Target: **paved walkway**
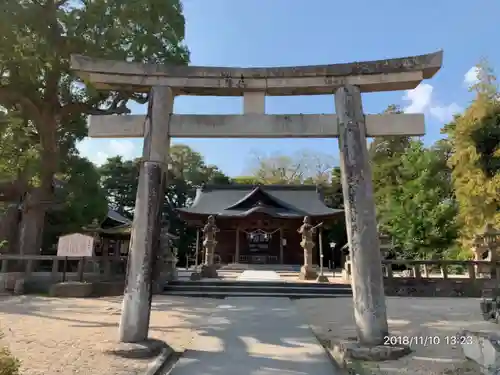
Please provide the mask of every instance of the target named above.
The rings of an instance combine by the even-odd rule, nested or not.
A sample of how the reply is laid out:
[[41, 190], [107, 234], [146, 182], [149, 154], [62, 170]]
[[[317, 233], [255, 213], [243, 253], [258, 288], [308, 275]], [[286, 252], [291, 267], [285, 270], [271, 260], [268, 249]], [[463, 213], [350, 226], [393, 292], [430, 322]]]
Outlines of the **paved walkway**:
[[238, 280], [251, 281], [280, 281], [280, 275], [276, 272], [274, 271], [248, 270], [243, 271], [238, 277]]
[[193, 341], [170, 375], [322, 375], [336, 375], [335, 370], [323, 348], [317, 341], [303, 316], [296, 309], [293, 303], [288, 298], [257, 298], [231, 297], [220, 302], [213, 314], [207, 317], [205, 325], [196, 328], [203, 331], [205, 335]]

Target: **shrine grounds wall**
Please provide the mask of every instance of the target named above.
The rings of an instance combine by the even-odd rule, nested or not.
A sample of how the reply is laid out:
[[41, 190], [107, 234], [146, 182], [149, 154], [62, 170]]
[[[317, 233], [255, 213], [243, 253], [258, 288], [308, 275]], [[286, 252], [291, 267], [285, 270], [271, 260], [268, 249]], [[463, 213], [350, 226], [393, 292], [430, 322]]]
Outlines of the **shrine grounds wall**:
[[[383, 260], [385, 276], [384, 280], [385, 296], [439, 297], [481, 297], [485, 292], [490, 293], [492, 289], [500, 286], [500, 264], [487, 261], [421, 261]], [[16, 280], [24, 279], [24, 293], [47, 293], [52, 285], [62, 281], [63, 275], [57, 268], [57, 262], [61, 262], [61, 257], [51, 256], [36, 256], [0, 255], [3, 273], [0, 270], [0, 286], [9, 293], [13, 291]], [[119, 295], [123, 294], [124, 286], [124, 274], [109, 274], [110, 267], [104, 267], [104, 273], [92, 272], [85, 272], [81, 275], [77, 272], [66, 272], [66, 280], [76, 281], [81, 280], [92, 284], [92, 295], [96, 296]], [[52, 272], [37, 272], [31, 270], [30, 262], [39, 260], [53, 261]], [[7, 262], [22, 262], [24, 266], [24, 271], [20, 268], [15, 272], [6, 272], [9, 268]], [[109, 257], [95, 257], [91, 259], [97, 262], [108, 263], [118, 262], [122, 260]], [[342, 281], [338, 279], [334, 282], [349, 283], [349, 268], [350, 262], [346, 262]], [[392, 271], [393, 266], [399, 269], [402, 264], [407, 265], [407, 271]], [[462, 270], [451, 273], [455, 269]]]
[[386, 278], [384, 281], [384, 287], [386, 296], [415, 297], [461, 297], [478, 298], [482, 296], [484, 290], [489, 288], [493, 280], [489, 279], [478, 279], [474, 280], [468, 279], [426, 279], [404, 278], [396, 278], [391, 280]]

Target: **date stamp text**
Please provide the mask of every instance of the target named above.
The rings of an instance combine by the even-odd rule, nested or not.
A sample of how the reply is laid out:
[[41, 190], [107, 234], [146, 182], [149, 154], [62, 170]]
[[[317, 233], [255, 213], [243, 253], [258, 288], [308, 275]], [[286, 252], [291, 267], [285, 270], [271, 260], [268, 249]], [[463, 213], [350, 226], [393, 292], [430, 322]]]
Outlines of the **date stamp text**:
[[456, 335], [444, 335], [446, 336], [432, 335], [428, 336], [424, 335], [417, 335], [413, 336], [409, 335], [392, 335], [384, 337], [384, 345], [389, 346], [405, 345], [406, 346], [417, 346], [449, 345], [453, 346], [462, 345], [468, 345], [472, 344], [473, 340], [472, 336]]

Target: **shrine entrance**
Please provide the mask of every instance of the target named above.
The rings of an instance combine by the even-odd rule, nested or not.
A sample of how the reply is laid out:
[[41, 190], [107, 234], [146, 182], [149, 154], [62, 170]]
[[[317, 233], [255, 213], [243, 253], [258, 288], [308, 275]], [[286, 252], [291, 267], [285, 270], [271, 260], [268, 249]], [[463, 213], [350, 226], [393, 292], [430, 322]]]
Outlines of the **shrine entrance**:
[[[144, 147], [138, 187], [120, 329], [120, 340], [126, 342], [144, 341], [148, 336], [151, 296], [151, 269], [160, 226], [159, 216], [166, 184], [166, 172], [169, 162], [169, 147], [171, 138], [339, 138], [340, 160], [346, 223], [351, 259], [353, 300], [358, 338], [361, 343], [371, 345], [381, 344], [388, 331], [380, 252], [370, 167], [367, 149], [367, 137], [394, 136], [400, 135], [421, 136], [425, 134], [424, 118], [423, 114], [390, 114], [368, 115], [363, 114], [361, 93], [415, 89], [423, 79], [430, 79], [442, 66], [442, 51], [430, 54], [394, 59], [316, 66], [257, 68], [246, 68], [150, 65], [130, 62], [98, 60], [82, 56], [71, 56], [71, 68], [97, 89], [149, 93], [148, 115], [94, 116], [90, 119], [89, 136], [103, 138], [144, 137]], [[337, 114], [300, 115], [265, 115], [265, 97], [274, 96], [300, 95], [332, 95]], [[181, 115], [173, 113], [174, 98], [181, 95], [243, 96], [243, 115]]]
[[[344, 211], [327, 207], [323, 201], [319, 189], [314, 186], [278, 185], [257, 185], [207, 185], [197, 189], [196, 198], [191, 206], [178, 209], [181, 218], [191, 227], [196, 227], [199, 233], [198, 238], [202, 237], [201, 231], [210, 215], [214, 215], [219, 230], [215, 252], [224, 264], [242, 263], [251, 264], [302, 265], [304, 257], [304, 251], [300, 244], [301, 236], [297, 231], [302, 224], [304, 216], [310, 216], [315, 223], [323, 222], [329, 225], [335, 225], [344, 219]], [[319, 256], [313, 255], [314, 263], [318, 264]], [[198, 251], [201, 245], [198, 239]]]

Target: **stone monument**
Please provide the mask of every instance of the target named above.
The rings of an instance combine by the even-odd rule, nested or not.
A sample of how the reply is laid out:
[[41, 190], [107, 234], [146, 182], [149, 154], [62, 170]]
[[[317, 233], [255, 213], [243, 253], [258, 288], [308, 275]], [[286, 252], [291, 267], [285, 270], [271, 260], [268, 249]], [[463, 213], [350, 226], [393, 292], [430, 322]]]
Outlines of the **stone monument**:
[[216, 265], [214, 263], [214, 258], [215, 248], [217, 243], [216, 239], [216, 234], [219, 230], [216, 225], [214, 215], [209, 215], [207, 223], [204, 227], [203, 230], [204, 237], [203, 244], [205, 251], [204, 263], [201, 269], [201, 278], [216, 278], [218, 277]]
[[[432, 78], [441, 68], [443, 53], [439, 51], [429, 54], [391, 59], [313, 66], [255, 68], [186, 66], [176, 66], [135, 62], [102, 60], [76, 55], [71, 56], [71, 67], [83, 80], [99, 90], [150, 94], [147, 115], [133, 115], [91, 116], [89, 122], [89, 136], [100, 138], [145, 138], [134, 215], [119, 340], [126, 342], [138, 342], [147, 338], [149, 328], [151, 271], [154, 254], [151, 249], [160, 230], [152, 230], [159, 225], [158, 217], [164, 196], [171, 138], [338, 138], [347, 234], [351, 253], [353, 302], [358, 338], [361, 343], [368, 345], [383, 344], [388, 329], [373, 190], [366, 138], [385, 136], [421, 136], [425, 134], [424, 114], [364, 114], [361, 93], [415, 89], [424, 79]], [[243, 114], [195, 115], [173, 113], [174, 98], [180, 95], [243, 96]], [[311, 95], [332, 95], [337, 114], [266, 114], [265, 108], [266, 96]]]
[[311, 225], [310, 221], [310, 217], [305, 216], [303, 220], [303, 224], [298, 230], [302, 237], [300, 245], [304, 250], [304, 263], [300, 270], [299, 279], [304, 280], [314, 280], [317, 278], [317, 274], [312, 264], [312, 251], [315, 245], [314, 240], [314, 235], [316, 232], [316, 228]]

